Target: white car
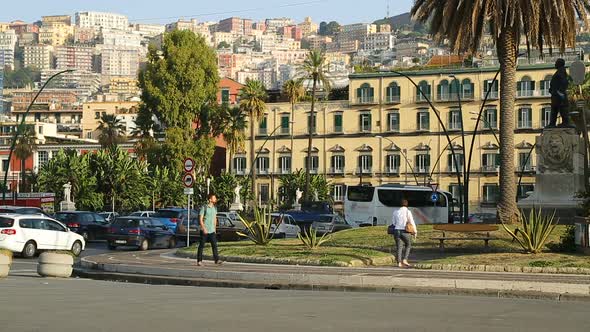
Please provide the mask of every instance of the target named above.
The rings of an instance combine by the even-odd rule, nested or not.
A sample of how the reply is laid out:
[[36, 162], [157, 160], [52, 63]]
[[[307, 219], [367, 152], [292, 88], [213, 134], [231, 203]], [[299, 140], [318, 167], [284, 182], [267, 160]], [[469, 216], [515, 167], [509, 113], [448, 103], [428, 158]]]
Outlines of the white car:
[[146, 217], [151, 217], [157, 212], [153, 211], [137, 211], [132, 213], [128, 216]]
[[77, 256], [85, 249], [85, 242], [82, 236], [69, 230], [65, 225], [58, 221], [41, 215], [29, 215], [5, 214], [0, 216], [0, 248], [6, 249], [16, 253], [21, 253], [23, 257], [28, 258], [34, 257], [38, 250], [68, 250]]
[[[270, 213], [273, 220], [273, 224], [270, 229], [275, 233], [275, 238], [279, 238], [296, 237], [301, 230], [292, 216], [288, 214], [274, 213]], [[280, 223], [278, 227], [274, 225]]]

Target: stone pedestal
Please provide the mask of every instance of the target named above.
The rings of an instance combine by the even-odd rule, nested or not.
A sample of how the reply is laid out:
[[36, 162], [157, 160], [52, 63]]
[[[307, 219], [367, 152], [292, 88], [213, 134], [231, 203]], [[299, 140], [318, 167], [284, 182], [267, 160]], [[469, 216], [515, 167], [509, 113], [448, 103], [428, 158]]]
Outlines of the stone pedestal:
[[60, 201], [60, 211], [76, 211], [75, 203], [73, 202], [66, 201], [62, 201], [61, 203]]
[[542, 134], [536, 138], [537, 171], [535, 178], [535, 188], [533, 194], [518, 202], [518, 207], [524, 210], [527, 215], [531, 208], [542, 208], [546, 214], [551, 214], [554, 210], [561, 223], [573, 223], [573, 217], [581, 213], [580, 205], [582, 200], [576, 197], [578, 193], [584, 191], [584, 141], [574, 128], [551, 128], [544, 129]]
[[297, 211], [301, 211], [301, 204], [297, 203], [296, 202], [293, 206], [293, 210]]
[[243, 211], [244, 209], [243, 204], [234, 202], [234, 203], [231, 204], [229, 210], [232, 211]]

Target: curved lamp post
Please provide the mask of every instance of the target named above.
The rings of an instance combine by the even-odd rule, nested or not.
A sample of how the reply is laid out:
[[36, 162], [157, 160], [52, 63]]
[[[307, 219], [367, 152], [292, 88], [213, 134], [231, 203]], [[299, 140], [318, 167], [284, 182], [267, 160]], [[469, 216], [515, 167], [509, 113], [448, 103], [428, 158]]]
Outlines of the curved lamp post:
[[[432, 178], [432, 176], [434, 173], [435, 168], [437, 167], [440, 161], [440, 157], [441, 158], [445, 151], [449, 146], [449, 145], [446, 145], [444, 149], [441, 152], [437, 158], [436, 162], [435, 163], [432, 168], [432, 172], [430, 174], [430, 178]], [[461, 137], [462, 136], [456, 136], [450, 141], [452, 142]], [[452, 147], [452, 145], [450, 145], [451, 149]], [[455, 165], [457, 164], [456, 162]]]
[[[255, 165], [256, 162], [265, 145], [268, 141], [282, 125], [280, 125], [273, 129], [273, 130], [267, 137], [260, 148], [259, 148], [257, 153], [256, 154], [254, 159], [251, 164], [251, 167], [249, 172], [248, 177], [252, 177], [252, 170]], [[251, 188], [252, 192], [254, 192], [254, 188]], [[254, 197], [254, 202], [256, 202], [256, 197]]]
[[[416, 185], [419, 185], [419, 182], [415, 172], [413, 168], [409, 162], [405, 153], [402, 153], [404, 152], [400, 150], [400, 154], [403, 156], [406, 163], [409, 167], [412, 172], [413, 177], [414, 176], [416, 183]], [[375, 137], [381, 139], [385, 139], [389, 141], [391, 143], [395, 145], [395, 143], [390, 139], [386, 137], [380, 135], [376, 135]]]
[[[452, 81], [457, 83], [457, 87], [456, 91], [459, 108], [460, 120], [460, 125], [462, 141], [463, 165], [463, 173], [467, 172], [466, 171], [465, 144], [465, 137], [463, 115], [462, 104], [461, 99], [462, 85], [454, 74], [450, 74], [449, 77], [454, 79]], [[465, 173], [463, 177], [464, 181], [463, 186], [459, 182], [460, 198], [460, 205], [464, 207], [463, 210], [464, 215], [463, 216], [464, 220], [468, 220], [468, 207], [466, 206], [468, 201], [469, 183], [465, 179]], [[456, 159], [454, 159], [456, 165], [460, 162]], [[452, 150], [452, 144], [451, 147]], [[452, 157], [455, 158], [455, 156]]]
[[7, 183], [8, 173], [10, 169], [10, 164], [11, 160], [16, 144], [18, 137], [22, 130], [23, 130], [26, 118], [30, 111], [33, 105], [40, 94], [45, 88], [51, 80], [60, 75], [68, 72], [72, 72], [75, 70], [67, 69], [69, 70], [64, 70], [57, 73], [53, 75], [45, 82], [41, 88], [36, 94], [24, 113], [20, 123], [17, 127], [11, 144], [10, 151], [8, 157], [8, 162], [7, 169], [5, 170], [3, 186], [3, 193], [2, 197], [3, 201], [6, 199]]

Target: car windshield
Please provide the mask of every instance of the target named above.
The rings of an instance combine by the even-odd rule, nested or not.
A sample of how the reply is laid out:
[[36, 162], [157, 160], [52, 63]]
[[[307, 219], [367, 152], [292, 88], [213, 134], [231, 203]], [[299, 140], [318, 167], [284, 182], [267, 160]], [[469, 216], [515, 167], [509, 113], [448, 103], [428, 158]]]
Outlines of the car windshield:
[[74, 214], [66, 213], [57, 213], [55, 216], [56, 219], [60, 221], [65, 222], [70, 221], [75, 219], [75, 215]]
[[332, 216], [319, 216], [318, 220], [317, 221], [317, 222], [324, 223], [331, 223], [333, 219]]
[[169, 210], [159, 210], [154, 216], [154, 217], [165, 218], [177, 218], [180, 216], [181, 212], [177, 211]]
[[0, 217], [0, 228], [8, 228], [13, 226], [14, 221], [12, 219], [4, 218]]
[[131, 216], [141, 216], [142, 214], [142, 212], [134, 212], [129, 215]]
[[113, 222], [113, 226], [114, 225], [122, 227], [139, 227], [140, 220], [136, 219], [118, 218]]

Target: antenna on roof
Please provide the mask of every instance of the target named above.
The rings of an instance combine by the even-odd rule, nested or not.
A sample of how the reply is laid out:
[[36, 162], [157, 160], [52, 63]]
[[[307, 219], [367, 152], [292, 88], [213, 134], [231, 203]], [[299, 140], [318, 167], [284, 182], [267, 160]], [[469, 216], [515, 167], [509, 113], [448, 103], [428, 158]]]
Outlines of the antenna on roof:
[[390, 1], [388, 0], [387, 5], [387, 16], [385, 17], [390, 18]]

